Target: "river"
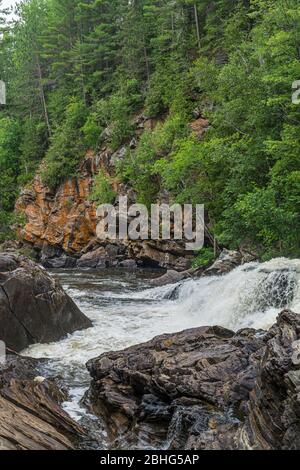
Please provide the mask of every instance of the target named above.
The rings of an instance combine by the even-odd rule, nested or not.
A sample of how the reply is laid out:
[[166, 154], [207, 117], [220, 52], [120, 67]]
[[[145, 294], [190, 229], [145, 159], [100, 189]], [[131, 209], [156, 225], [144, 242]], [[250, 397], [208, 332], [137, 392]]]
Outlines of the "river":
[[[156, 335], [175, 332], [203, 325], [219, 325], [235, 330], [247, 327], [267, 329], [275, 322], [277, 314], [283, 309], [287, 307], [300, 313], [300, 260], [290, 260], [279, 258], [262, 264], [252, 263], [239, 267], [224, 277], [205, 277], [195, 280], [191, 279], [176, 285], [151, 288], [151, 279], [157, 276], [157, 272], [149, 270], [140, 270], [128, 272], [120, 270], [86, 271], [52, 271], [52, 276], [58, 276], [63, 286], [81, 309], [93, 322], [93, 327], [85, 331], [78, 332], [57, 343], [42, 345], [35, 345], [23, 352], [25, 356], [49, 358], [50, 361], [41, 372], [46, 376], [60, 376], [70, 392], [70, 400], [64, 404], [64, 409], [76, 420], [93, 419], [79, 403], [89, 385], [90, 379], [85, 367], [86, 362], [104, 352], [122, 349], [151, 339]], [[105, 437], [101, 429], [101, 440]]]

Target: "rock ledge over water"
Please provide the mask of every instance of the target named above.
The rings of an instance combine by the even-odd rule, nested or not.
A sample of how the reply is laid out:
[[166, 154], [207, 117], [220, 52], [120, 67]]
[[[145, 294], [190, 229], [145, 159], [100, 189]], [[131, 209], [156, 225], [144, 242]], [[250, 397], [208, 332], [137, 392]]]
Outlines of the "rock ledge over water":
[[144, 446], [166, 447], [172, 449], [300, 449], [300, 316], [290, 311], [284, 311], [279, 316], [276, 324], [267, 332], [246, 329], [235, 333], [220, 327], [203, 327], [182, 332], [177, 334], [160, 336], [145, 344], [132, 347], [124, 351], [107, 353], [89, 362], [88, 367], [93, 379], [90, 389], [84, 400], [94, 413], [105, 419], [112, 447], [138, 447], [142, 441]]

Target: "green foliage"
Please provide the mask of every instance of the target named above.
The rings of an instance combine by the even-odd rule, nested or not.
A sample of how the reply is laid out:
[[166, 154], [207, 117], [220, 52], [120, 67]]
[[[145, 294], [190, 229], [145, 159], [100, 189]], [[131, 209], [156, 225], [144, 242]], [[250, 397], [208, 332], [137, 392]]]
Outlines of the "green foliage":
[[167, 118], [164, 123], [159, 123], [153, 131], [144, 132], [140, 140], [136, 151], [128, 153], [125, 162], [120, 169], [121, 176], [127, 181], [129, 181], [137, 192], [139, 201], [149, 206], [154, 201], [156, 196], [159, 191], [161, 181], [158, 173], [156, 170], [156, 163], [159, 159], [168, 155], [177, 144], [177, 140], [188, 134], [188, 130], [186, 116], [178, 113], [174, 113]]
[[112, 182], [111, 178], [106, 175], [101, 169], [98, 174], [95, 178], [91, 195], [91, 200], [95, 202], [98, 206], [104, 204], [113, 204], [116, 198], [116, 194], [112, 186]]
[[131, 115], [137, 110], [141, 104], [141, 95], [139, 91], [139, 83], [135, 80], [129, 80], [122, 84], [117, 92], [112, 94], [106, 99], [99, 100], [94, 105], [94, 121], [98, 122], [101, 129], [103, 130], [109, 126], [109, 133], [108, 140], [112, 149], [115, 150], [125, 141], [130, 137], [133, 132], [133, 126], [131, 122]]
[[29, 118], [30, 119], [25, 120], [22, 127], [22, 137], [20, 146], [21, 162], [20, 174], [18, 178], [18, 183], [22, 186], [31, 181], [40, 162], [44, 155], [46, 148], [45, 142], [47, 141], [47, 130], [45, 124], [39, 121], [35, 121]]
[[95, 149], [97, 149], [98, 145], [100, 141], [101, 131], [102, 130], [97, 119], [97, 117], [96, 113], [91, 113], [87, 118], [87, 119], [82, 129], [85, 147]]
[[203, 248], [196, 257], [193, 262], [193, 268], [204, 267], [206, 267], [212, 264], [215, 258], [214, 251], [213, 249], [209, 248]]
[[14, 238], [13, 230], [11, 229], [12, 219], [12, 214], [2, 210], [0, 210], [0, 243], [2, 243], [6, 240]]
[[85, 153], [86, 148], [84, 142], [84, 127], [87, 117], [87, 110], [83, 102], [74, 100], [67, 106], [65, 118], [62, 126], [56, 130], [51, 139], [51, 143], [45, 158], [45, 168], [42, 175], [44, 180], [51, 188], [55, 188], [65, 179], [71, 176], [75, 176], [77, 172], [79, 163], [82, 159]]
[[[5, 14], [0, 16], [0, 75], [7, 85], [9, 106], [0, 110], [0, 205], [1, 231], [9, 233], [10, 215], [20, 187], [27, 184], [43, 160], [43, 178], [53, 189], [69, 176], [75, 176], [88, 148], [98, 151], [104, 139], [112, 152], [122, 145], [128, 145], [133, 135], [141, 133], [137, 149], [128, 149], [125, 159], [117, 166], [118, 177], [133, 186], [139, 201], [149, 205], [157, 200], [162, 189], [168, 189], [172, 200], [182, 203], [204, 203], [212, 226], [220, 240], [233, 247], [245, 242], [251, 244], [265, 257], [277, 255], [299, 256], [300, 170], [300, 107], [291, 103], [291, 84], [300, 78], [299, 44], [300, 30], [300, 6], [293, 0], [238, 0], [234, 2], [227, 0], [141, 0], [137, 1], [109, 0], [29, 0], [19, 4], [19, 18], [9, 26], [5, 25]], [[114, 198], [110, 179], [102, 173], [96, 178], [93, 196], [97, 202], [110, 201]], [[188, 125], [195, 117], [195, 110], [209, 120], [210, 128], [200, 139]], [[137, 112], [153, 119], [151, 129], [137, 131], [134, 123]]]

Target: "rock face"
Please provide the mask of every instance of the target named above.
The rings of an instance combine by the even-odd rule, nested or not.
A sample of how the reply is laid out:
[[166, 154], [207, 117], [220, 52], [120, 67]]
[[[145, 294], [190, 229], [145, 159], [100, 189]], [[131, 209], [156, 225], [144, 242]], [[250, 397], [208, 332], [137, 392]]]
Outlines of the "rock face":
[[[110, 161], [113, 155], [105, 149], [99, 155], [93, 156], [89, 155], [83, 163], [78, 177], [69, 179], [60, 186], [56, 192], [52, 191], [43, 184], [39, 175], [35, 177], [31, 189], [24, 190], [17, 202], [16, 209], [20, 212], [25, 214], [27, 222], [24, 228], [18, 230], [20, 238], [40, 252], [41, 263], [47, 268], [81, 268], [102, 269], [108, 267], [127, 267], [129, 260], [131, 269], [135, 260], [135, 266], [148, 266], [183, 271], [190, 268], [193, 254], [186, 252], [183, 243], [167, 242], [139, 241], [97, 240], [96, 229], [97, 223], [96, 206], [90, 199], [94, 178], [101, 169], [112, 176], [114, 170]], [[135, 196], [130, 188], [116, 182], [114, 189], [119, 195], [128, 196], [129, 201], [134, 202]]]
[[93, 203], [89, 199], [92, 183], [93, 174], [96, 172], [96, 163], [92, 157], [87, 157], [80, 171], [80, 177], [76, 178], [70, 178], [61, 185], [56, 192], [51, 191], [48, 187], [43, 184], [39, 175], [36, 176], [32, 184], [31, 188], [23, 191], [17, 203], [17, 210], [25, 214], [27, 220], [27, 224], [20, 232], [21, 238], [41, 250], [44, 248], [47, 254], [47, 249], [51, 248], [53, 252], [49, 253], [50, 260], [53, 255], [59, 256], [63, 253], [71, 254], [78, 253], [88, 244], [91, 239], [95, 237], [96, 221], [96, 209]]
[[[172, 242], [168, 243], [152, 242], [148, 241], [119, 243], [114, 240], [98, 243], [96, 235], [96, 205], [90, 200], [95, 176], [101, 170], [112, 179], [114, 191], [119, 195], [127, 196], [130, 204], [135, 202], [136, 196], [132, 188], [119, 182], [116, 177], [116, 162], [125, 158], [127, 148], [123, 145], [115, 152], [109, 149], [107, 141], [109, 134], [109, 129], [103, 134], [103, 145], [98, 154], [88, 153], [78, 172], [78, 176], [67, 180], [54, 191], [43, 184], [41, 177], [37, 173], [30, 187], [23, 190], [16, 204], [16, 210], [26, 216], [26, 222], [25, 227], [19, 227], [18, 231], [20, 238], [40, 252], [42, 262], [46, 268], [72, 268], [77, 266], [87, 268], [99, 268], [127, 265], [129, 260], [134, 260], [137, 265], [143, 265], [183, 271], [190, 268], [193, 254], [187, 253], [181, 244]], [[138, 115], [133, 124], [136, 128], [136, 135], [128, 145], [133, 148], [137, 145], [139, 137], [145, 129], [153, 129], [157, 123], [143, 115]], [[197, 115], [198, 119], [190, 126], [200, 139], [208, 125], [207, 121]], [[161, 200], [167, 203], [170, 195], [165, 191]], [[117, 247], [112, 256], [111, 251], [112, 245]], [[97, 255], [102, 249], [101, 258]]]
[[247, 329], [235, 333], [219, 327], [205, 327], [156, 338], [148, 343], [133, 347], [121, 352], [106, 353], [87, 364], [93, 380], [85, 400], [88, 406], [106, 422], [112, 447], [138, 447], [139, 442], [160, 448], [181, 449], [300, 449], [300, 316], [285, 310], [280, 315], [276, 324], [268, 333]]
[[0, 340], [4, 341], [7, 347], [18, 352], [34, 343], [46, 343], [59, 340], [68, 334], [78, 330], [90, 327], [91, 323], [62, 289], [57, 280], [48, 275], [46, 271], [33, 262], [22, 256], [2, 253], [0, 257]]
[[70, 418], [62, 409], [60, 405], [66, 398], [55, 382], [50, 380], [36, 380], [38, 361], [17, 356], [9, 356], [5, 365], [0, 366], [0, 450], [71, 450], [76, 448], [85, 437], [85, 431]]

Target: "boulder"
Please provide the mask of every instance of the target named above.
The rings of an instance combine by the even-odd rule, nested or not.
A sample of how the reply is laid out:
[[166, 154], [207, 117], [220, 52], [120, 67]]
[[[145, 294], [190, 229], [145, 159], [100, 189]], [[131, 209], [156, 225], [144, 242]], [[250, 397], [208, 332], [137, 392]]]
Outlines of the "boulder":
[[143, 265], [148, 266], [157, 267], [165, 269], [170, 269], [180, 271], [187, 271], [191, 266], [191, 262], [192, 258], [182, 245], [175, 242], [145, 241], [131, 245], [134, 253], [135, 258], [143, 263]]
[[168, 270], [167, 273], [162, 276], [155, 279], [151, 280], [151, 285], [154, 287], [158, 287], [170, 284], [175, 284], [184, 280], [191, 277], [191, 276], [188, 271], [186, 272], [180, 272], [173, 270]]
[[104, 247], [98, 247], [98, 248], [81, 256], [77, 263], [77, 267], [80, 268], [96, 268], [100, 261], [103, 260], [106, 256], [106, 251]]
[[0, 254], [0, 340], [4, 341], [7, 347], [18, 352], [35, 343], [47, 343], [57, 341], [74, 332], [91, 326], [91, 322], [79, 309], [72, 300], [64, 291], [57, 280], [48, 274], [45, 270], [26, 258], [16, 254], [5, 254]]
[[77, 265], [78, 268], [101, 269], [103, 268], [117, 266], [120, 255], [120, 248], [118, 245], [109, 244], [101, 246], [93, 250], [82, 255], [80, 259], [78, 260]]
[[123, 268], [131, 270], [137, 269], [138, 266], [136, 261], [132, 259], [128, 259], [128, 260], [121, 261], [119, 265], [122, 269]]
[[219, 257], [212, 266], [207, 269], [204, 274], [208, 276], [229, 274], [228, 273], [243, 263], [243, 255], [238, 251], [231, 251], [224, 249]]
[[189, 330], [176, 334], [160, 336], [149, 342], [118, 352], [106, 353], [86, 364], [93, 380], [85, 399], [87, 406], [105, 421], [112, 446], [138, 446], [142, 439], [144, 446], [182, 450], [187, 449], [211, 450], [224, 449], [300, 449], [300, 397], [299, 393], [300, 375], [300, 316], [285, 310], [279, 315], [276, 325], [268, 332], [245, 329], [236, 333], [219, 327], [205, 327]]
[[77, 264], [77, 259], [73, 257], [65, 255], [56, 258], [48, 259], [47, 259], [42, 262], [42, 264], [45, 268], [50, 269], [71, 269], [76, 268]]

